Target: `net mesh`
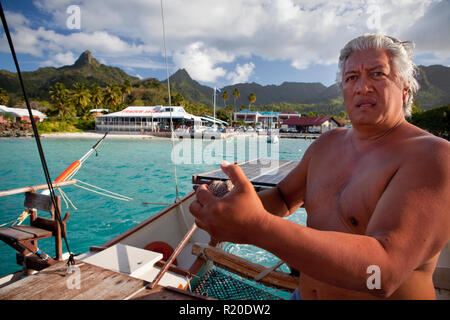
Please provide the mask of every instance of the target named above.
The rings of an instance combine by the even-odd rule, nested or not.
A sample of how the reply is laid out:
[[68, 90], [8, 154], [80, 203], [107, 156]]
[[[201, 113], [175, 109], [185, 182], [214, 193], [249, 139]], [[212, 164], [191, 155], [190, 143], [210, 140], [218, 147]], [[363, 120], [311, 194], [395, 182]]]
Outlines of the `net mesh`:
[[279, 290], [267, 287], [261, 284], [251, 283], [252, 282], [225, 270], [216, 267], [204, 274], [204, 276], [193, 281], [191, 288], [192, 292], [202, 295], [221, 300], [282, 300], [289, 299], [290, 293], [286, 291]]

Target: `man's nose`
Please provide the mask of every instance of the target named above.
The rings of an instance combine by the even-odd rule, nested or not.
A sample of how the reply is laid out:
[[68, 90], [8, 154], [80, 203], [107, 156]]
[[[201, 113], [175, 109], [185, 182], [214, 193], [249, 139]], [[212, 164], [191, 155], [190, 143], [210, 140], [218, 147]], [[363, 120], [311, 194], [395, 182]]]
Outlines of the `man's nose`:
[[365, 75], [363, 75], [359, 77], [358, 80], [356, 87], [356, 93], [359, 94], [363, 95], [368, 92], [372, 90], [372, 85], [370, 79]]

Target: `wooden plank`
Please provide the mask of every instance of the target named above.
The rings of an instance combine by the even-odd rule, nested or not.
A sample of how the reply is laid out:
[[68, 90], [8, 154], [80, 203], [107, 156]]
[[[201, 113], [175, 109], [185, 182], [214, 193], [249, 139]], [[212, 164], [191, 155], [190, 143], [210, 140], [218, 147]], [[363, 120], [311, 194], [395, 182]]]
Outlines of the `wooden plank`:
[[124, 299], [146, 286], [147, 282], [118, 273], [85, 263], [77, 261], [76, 265], [79, 269], [79, 287], [73, 285], [76, 284], [71, 277], [77, 275], [74, 273], [66, 275], [67, 266], [64, 262], [60, 262], [35, 274], [18, 281], [6, 287], [0, 288], [0, 300], [39, 300], [43, 299], [48, 300], [63, 300], [80, 299], [91, 300], [104, 299], [109, 300]]
[[[48, 195], [41, 194], [33, 192], [26, 192], [25, 197], [24, 206], [27, 208], [33, 208], [44, 211], [49, 212], [53, 214], [54, 210], [54, 206], [52, 202], [52, 198]], [[57, 205], [59, 204], [60, 206], [60, 199], [58, 195], [57, 197]]]
[[[266, 269], [265, 267], [251, 262], [217, 248], [206, 245], [201, 245], [195, 244], [192, 248], [192, 253], [198, 256], [202, 256], [203, 254], [216, 265], [251, 280], [257, 275]], [[268, 286], [285, 289], [293, 291], [299, 286], [299, 278], [277, 271], [273, 271], [259, 281]]]
[[0, 239], [6, 237], [18, 241], [31, 239], [38, 238], [44, 238], [52, 236], [52, 232], [47, 230], [29, 226], [13, 226], [15, 227], [0, 228]]

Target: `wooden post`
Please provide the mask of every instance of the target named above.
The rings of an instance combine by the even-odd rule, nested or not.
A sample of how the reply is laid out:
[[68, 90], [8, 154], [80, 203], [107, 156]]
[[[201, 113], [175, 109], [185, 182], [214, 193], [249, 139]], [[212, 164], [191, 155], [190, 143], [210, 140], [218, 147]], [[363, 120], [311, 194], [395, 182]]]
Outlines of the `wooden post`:
[[174, 251], [165, 264], [160, 270], [160, 271], [153, 281], [149, 284], [149, 288], [152, 289], [157, 285], [165, 273], [166, 273], [170, 266], [181, 251], [184, 248], [188, 241], [192, 236], [197, 229], [197, 225], [194, 223], [193, 225]]

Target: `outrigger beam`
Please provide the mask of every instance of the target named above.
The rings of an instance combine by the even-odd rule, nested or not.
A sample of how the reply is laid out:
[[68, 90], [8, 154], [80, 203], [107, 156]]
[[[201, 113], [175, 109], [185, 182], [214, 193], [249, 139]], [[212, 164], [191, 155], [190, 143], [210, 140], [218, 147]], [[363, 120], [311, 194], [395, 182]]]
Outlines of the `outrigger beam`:
[[[43, 184], [41, 185], [29, 186], [25, 187], [7, 190], [4, 191], [0, 191], [0, 197], [6, 196], [23, 193], [37, 191], [37, 190], [41, 190], [48, 189], [48, 185], [47, 184]], [[52, 183], [52, 187], [55, 188], [70, 185], [76, 184], [78, 180], [75, 179], [71, 180], [59, 182], [56, 182]]]

